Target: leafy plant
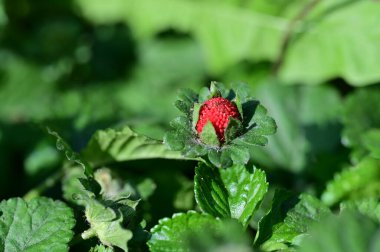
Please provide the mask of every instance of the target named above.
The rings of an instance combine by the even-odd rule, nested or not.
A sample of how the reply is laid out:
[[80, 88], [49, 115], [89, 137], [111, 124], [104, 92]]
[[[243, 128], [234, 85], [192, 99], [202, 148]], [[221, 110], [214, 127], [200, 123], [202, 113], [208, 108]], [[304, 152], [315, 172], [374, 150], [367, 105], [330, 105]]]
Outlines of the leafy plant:
[[378, 46], [380, 5], [371, 0], [302, 1], [272, 0], [239, 1], [193, 0], [70, 0], [64, 1], [0, 0], [0, 182], [0, 251], [85, 251], [100, 252], [123, 251], [191, 251], [260, 251], [309, 252], [318, 251], [345, 252], [378, 251], [380, 218], [380, 99], [378, 61], [380, 51]]

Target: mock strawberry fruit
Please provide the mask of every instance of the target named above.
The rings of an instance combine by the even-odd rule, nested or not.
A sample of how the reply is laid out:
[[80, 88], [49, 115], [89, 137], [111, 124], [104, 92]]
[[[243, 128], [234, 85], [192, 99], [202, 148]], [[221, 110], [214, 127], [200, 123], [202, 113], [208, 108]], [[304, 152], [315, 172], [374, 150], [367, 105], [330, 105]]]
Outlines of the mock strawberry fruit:
[[210, 121], [214, 128], [218, 138], [221, 143], [224, 143], [225, 139], [224, 134], [229, 122], [230, 118], [231, 117], [238, 120], [241, 120], [241, 116], [235, 104], [228, 100], [224, 98], [220, 97], [216, 97], [208, 100], [201, 106], [199, 113], [199, 118], [196, 125], [197, 134], [201, 134], [205, 125]]

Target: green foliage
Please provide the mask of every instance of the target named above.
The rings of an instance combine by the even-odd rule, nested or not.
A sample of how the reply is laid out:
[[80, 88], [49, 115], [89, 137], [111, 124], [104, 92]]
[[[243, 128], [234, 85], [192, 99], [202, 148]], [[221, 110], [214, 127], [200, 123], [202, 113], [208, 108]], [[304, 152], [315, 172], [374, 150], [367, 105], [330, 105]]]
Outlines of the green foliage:
[[13, 198], [1, 201], [0, 206], [0, 247], [2, 251], [28, 251], [32, 252], [43, 251], [69, 251], [68, 244], [72, 238], [74, 233], [71, 229], [75, 226], [75, 221], [72, 209], [71, 209], [62, 202], [42, 197], [33, 199], [27, 202], [20, 198]]
[[355, 166], [344, 169], [342, 172], [335, 175], [333, 180], [328, 183], [326, 189], [323, 193], [321, 197], [323, 202], [328, 205], [332, 205], [344, 199], [353, 198], [373, 197], [379, 194], [380, 187], [379, 181], [380, 171], [380, 160], [369, 157], [367, 157]]
[[[256, 91], [257, 95], [265, 103], [269, 110], [271, 115], [275, 118], [278, 126], [278, 130], [275, 135], [271, 136], [268, 145], [263, 148], [253, 148], [252, 155], [256, 161], [268, 167], [273, 167], [278, 166], [296, 172], [304, 170], [312, 158], [319, 154], [329, 152], [336, 150], [339, 145], [339, 131], [338, 116], [341, 106], [341, 99], [336, 91], [330, 87], [326, 86], [309, 87], [305, 86], [296, 86], [286, 87], [276, 82], [266, 82], [259, 86]], [[320, 100], [323, 96], [323, 102]]]
[[[81, 7], [87, 17], [99, 23], [108, 23], [118, 21], [124, 21], [128, 23], [138, 38], [145, 39], [170, 28], [183, 33], [190, 33], [198, 40], [206, 54], [208, 67], [212, 73], [219, 73], [243, 59], [262, 60], [272, 60], [277, 56], [283, 31], [286, 29], [287, 21], [279, 18], [261, 14], [230, 6], [223, 3], [217, 5], [204, 1], [190, 1], [184, 0], [178, 1], [166, 0], [154, 1], [150, 0], [136, 1], [113, 1], [113, 5], [107, 5], [100, 1], [77, 0], [77, 2]], [[262, 45], [260, 50], [252, 50], [258, 42]], [[239, 46], [235, 45], [239, 40]]]
[[368, 148], [373, 149], [371, 145], [372, 138], [368, 135], [367, 131], [374, 130], [380, 128], [380, 113], [376, 108], [380, 106], [380, 93], [375, 89], [361, 89], [346, 98], [342, 115], [342, 120], [344, 125], [344, 129], [342, 133], [342, 139], [344, 144], [348, 147], [352, 148], [353, 152], [351, 156], [352, 160], [356, 163], [370, 151]]
[[224, 222], [209, 215], [191, 212], [175, 214], [171, 219], [166, 218], [159, 221], [159, 224], [152, 228], [152, 236], [148, 243], [150, 251], [216, 251], [219, 249], [227, 248], [232, 250], [241, 252], [250, 251], [248, 239], [246, 238], [239, 225], [233, 222]]
[[[204, 251], [333, 251], [379, 251], [379, 216], [380, 100], [378, 61], [380, 55], [378, 21], [380, 6], [372, 0], [293, 0], [220, 1], [216, 0], [70, 0], [64, 1], [0, 0], [0, 164], [0, 221], [0, 251]], [[219, 95], [236, 105], [242, 118], [229, 120], [222, 143], [216, 136], [214, 127], [209, 123], [199, 135], [196, 128], [202, 103]]]
[[110, 129], [97, 131], [90, 140], [87, 146], [82, 152], [84, 158], [97, 166], [98, 166], [113, 162], [121, 162], [131, 160], [142, 159], [159, 158], [180, 159], [181, 157], [180, 153], [167, 150], [162, 142], [148, 138], [144, 136], [141, 136], [134, 132], [128, 127], [126, 127], [120, 130], [116, 130]]
[[304, 194], [298, 197], [295, 197], [288, 192], [278, 191], [275, 194], [272, 207], [268, 214], [261, 219], [255, 241], [255, 246], [260, 248], [265, 251], [285, 250], [299, 244], [304, 238], [312, 224], [320, 221], [324, 216], [329, 215], [330, 211], [322, 202], [310, 195]]
[[338, 216], [328, 216], [319, 222], [314, 224], [310, 231], [310, 236], [307, 237], [301, 242], [299, 251], [304, 252], [316, 252], [320, 251], [343, 252], [377, 251], [380, 249], [379, 236], [379, 226], [373, 220], [354, 212], [346, 211]]
[[295, 34], [286, 56], [283, 66], [280, 71], [280, 78], [289, 83], [304, 83], [317, 84], [335, 77], [342, 77], [349, 83], [356, 86], [362, 86], [374, 83], [379, 80], [380, 76], [376, 69], [376, 64], [377, 60], [380, 56], [380, 49], [373, 44], [364, 46], [362, 41], [369, 41], [380, 36], [374, 19], [380, 14], [380, 7], [376, 2], [364, 0], [366, 1], [341, 1], [334, 4], [333, 1], [328, 1], [322, 4], [320, 12], [315, 17], [310, 20], [306, 20], [304, 27], [299, 34]]
[[356, 211], [365, 216], [369, 217], [375, 221], [375, 222], [380, 223], [380, 207], [379, 200], [374, 198], [368, 198], [364, 199], [346, 201], [342, 202], [340, 206], [341, 211], [348, 211], [346, 210], [352, 211]]

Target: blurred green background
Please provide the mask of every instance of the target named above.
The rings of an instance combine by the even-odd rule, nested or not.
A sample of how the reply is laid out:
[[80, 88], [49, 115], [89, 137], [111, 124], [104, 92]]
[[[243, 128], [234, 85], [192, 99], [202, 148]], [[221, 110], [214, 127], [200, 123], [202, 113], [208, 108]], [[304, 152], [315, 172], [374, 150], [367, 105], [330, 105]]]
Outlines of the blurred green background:
[[[380, 127], [379, 106], [380, 102], [379, 83], [380, 33], [379, 23], [380, 5], [374, 1], [362, 1], [324, 0], [320, 1], [288, 0], [104, 0], [1, 0], [0, 8], [0, 198], [20, 196], [49, 176], [61, 165], [63, 158], [55, 149], [55, 145], [41, 128], [47, 125], [55, 129], [78, 151], [85, 146], [91, 135], [98, 129], [129, 125], [137, 132], [160, 140], [171, 121], [178, 113], [173, 105], [178, 89], [185, 87], [197, 90], [214, 80], [229, 84], [233, 82], [245, 82], [251, 86], [253, 96], [259, 99], [268, 109], [270, 115], [278, 122], [278, 133], [270, 139], [269, 146], [252, 151], [254, 163], [265, 169], [272, 184], [279, 185], [298, 191], [307, 191], [319, 195], [334, 174], [350, 163], [354, 163], [367, 153], [361, 144], [361, 131]], [[162, 192], [171, 192], [168, 201], [176, 209], [192, 209], [194, 200], [192, 194], [193, 162], [149, 161], [119, 163], [115, 169], [127, 170], [131, 177], [152, 177]], [[171, 214], [170, 209], [160, 209], [155, 219]], [[58, 196], [61, 189], [58, 187], [47, 193]], [[350, 156], [347, 147], [355, 148]]]

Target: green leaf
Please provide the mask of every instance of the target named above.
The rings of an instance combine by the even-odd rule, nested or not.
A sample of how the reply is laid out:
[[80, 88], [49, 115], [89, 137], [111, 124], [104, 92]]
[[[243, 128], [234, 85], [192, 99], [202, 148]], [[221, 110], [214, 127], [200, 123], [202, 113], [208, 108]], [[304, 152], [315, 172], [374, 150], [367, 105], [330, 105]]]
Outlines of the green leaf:
[[[263, 60], [270, 60], [277, 57], [284, 32], [287, 26], [287, 20], [236, 7], [223, 3], [216, 5], [207, 1], [165, 0], [133, 0], [127, 1], [113, 0], [112, 4], [106, 4], [102, 1], [76, 0], [86, 17], [98, 23], [113, 23], [119, 21], [126, 21], [136, 36], [142, 39], [153, 36], [163, 31], [170, 29], [183, 33], [191, 33], [201, 45], [206, 57], [208, 67], [212, 73], [221, 73], [230, 66], [244, 59]], [[252, 50], [259, 42], [261, 50]], [[238, 40], [240, 46], [235, 46]]]
[[167, 218], [161, 219], [158, 225], [152, 228], [151, 232], [152, 234], [151, 239], [147, 242], [151, 252], [160, 251], [171, 251], [175, 252], [184, 251], [188, 251], [188, 245], [186, 241], [193, 234], [207, 234], [208, 232], [215, 233], [223, 233], [223, 222], [209, 215], [197, 213], [192, 211], [185, 213], [174, 214], [171, 219]]
[[367, 157], [354, 167], [350, 167], [345, 169], [341, 172], [335, 175], [333, 180], [328, 183], [326, 188], [321, 197], [322, 200], [325, 204], [330, 205], [337, 203], [343, 199], [352, 198], [350, 199], [356, 198], [369, 197], [378, 195], [380, 191], [380, 185], [379, 181], [380, 175], [380, 160], [369, 157]]
[[372, 157], [380, 159], [380, 128], [378, 129], [373, 129], [368, 131], [363, 134], [362, 139], [363, 145], [370, 153], [370, 154]]
[[353, 149], [353, 152], [351, 156], [352, 162], [357, 163], [362, 158], [368, 154], [368, 140], [370, 140], [366, 134], [367, 131], [380, 128], [380, 113], [376, 108], [380, 106], [380, 91], [376, 88], [367, 88], [363, 89], [359, 89], [346, 98], [342, 113], [342, 119], [344, 127], [342, 134], [342, 141], [344, 145]]
[[295, 172], [301, 172], [315, 156], [321, 153], [326, 153], [333, 152], [340, 144], [340, 127], [338, 123], [338, 117], [341, 106], [341, 99], [337, 91], [328, 86], [282, 86], [281, 83], [273, 82], [265, 82], [257, 88], [256, 94], [268, 110], [273, 118], [276, 118], [276, 123], [278, 127], [276, 134], [269, 137], [268, 145], [264, 147], [251, 147], [251, 154], [255, 161], [268, 167], [278, 167]]
[[268, 184], [266, 181], [266, 177], [264, 172], [254, 167], [248, 168], [242, 165], [235, 165], [226, 169], [220, 170], [221, 177], [228, 192], [228, 200], [230, 208], [231, 217], [236, 219], [243, 224], [244, 228], [247, 226], [252, 216], [257, 209], [268, 189]]
[[367, 199], [361, 199], [355, 200], [345, 201], [340, 204], [340, 208], [341, 212], [344, 211], [355, 211], [361, 213], [361, 214], [370, 218], [379, 224], [380, 224], [380, 203], [378, 199], [374, 198], [369, 198]]
[[212, 146], [219, 146], [220, 144], [220, 142], [217, 135], [214, 127], [210, 120], [208, 121], [205, 126], [204, 126], [200, 135], [200, 138], [203, 143]]
[[378, 29], [378, 24], [374, 21], [380, 14], [380, 6], [375, 1], [346, 1], [345, 5], [338, 2], [328, 1], [324, 3], [331, 6], [323, 14], [310, 21], [302, 33], [296, 35], [291, 42], [282, 67], [280, 71], [280, 78], [290, 83], [300, 83], [317, 84], [340, 76], [350, 84], [356, 86], [361, 86], [371, 84], [377, 82], [380, 78], [380, 74], [377, 70], [376, 63], [380, 55], [380, 49], [377, 45], [369, 43], [363, 44], [363, 41], [369, 41], [380, 37]]
[[228, 198], [228, 193], [222, 180], [218, 169], [204, 164], [203, 163], [199, 163], [195, 170], [194, 185], [195, 198], [198, 204], [202, 211], [211, 215], [215, 217], [227, 218], [231, 218], [230, 208]]
[[248, 224], [250, 219], [257, 209], [267, 191], [268, 186], [264, 172], [254, 167], [250, 170], [241, 165], [237, 165], [224, 169], [218, 169], [201, 164], [196, 168], [195, 183], [195, 194], [197, 202], [203, 211], [216, 217], [233, 218], [238, 220], [245, 228]]
[[338, 216], [331, 215], [316, 223], [309, 230], [310, 235], [304, 238], [300, 245], [300, 248], [296, 251], [303, 252], [318, 252], [322, 251], [337, 252], [351, 252], [374, 251], [380, 251], [380, 229], [378, 225], [369, 218], [354, 212], [346, 211]]
[[182, 157], [180, 153], [168, 150], [166, 148], [160, 141], [155, 140], [139, 135], [131, 130], [128, 126], [120, 130], [109, 129], [105, 130], [100, 130], [95, 133], [82, 153], [84, 158], [85, 158], [97, 166], [112, 162], [120, 162], [141, 159], [159, 158], [176, 159], [181, 159]]
[[197, 101], [197, 94], [193, 91], [189, 89], [181, 89], [179, 92], [178, 99], [176, 103], [175, 104], [177, 108], [181, 111], [186, 114], [190, 114], [190, 112], [193, 107], [193, 103]]
[[88, 239], [96, 235], [102, 243], [107, 246], [114, 246], [118, 247], [124, 251], [128, 251], [127, 242], [131, 240], [133, 235], [132, 231], [124, 227], [126, 223], [130, 222], [135, 213], [135, 210], [137, 203], [123, 198], [117, 201], [112, 201], [98, 200], [88, 197], [82, 197], [81, 200], [83, 200], [85, 205], [85, 213], [86, 219], [90, 225], [89, 229], [82, 233], [82, 239]]
[[310, 195], [304, 194], [297, 198], [292, 197], [292, 195], [283, 191], [277, 191], [274, 197], [272, 208], [268, 214], [259, 222], [259, 230], [255, 240], [255, 246], [260, 248], [265, 251], [272, 251], [284, 249], [288, 249], [291, 246], [297, 245], [307, 232], [312, 224], [319, 221], [323, 217], [330, 214], [330, 210], [318, 200]]
[[2, 251], [28, 251], [32, 252], [49, 251], [69, 251], [68, 243], [72, 239], [73, 235], [72, 229], [75, 224], [74, 216], [72, 210], [62, 202], [46, 198], [35, 198], [28, 202], [20, 198], [14, 198], [7, 200], [3, 200], [0, 204], [0, 248], [5, 249]]

